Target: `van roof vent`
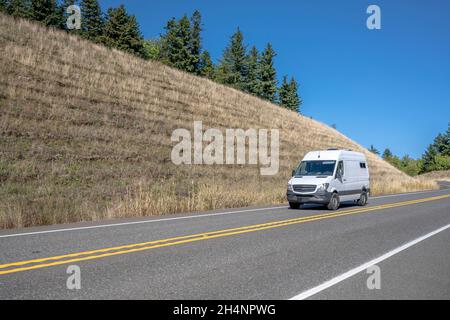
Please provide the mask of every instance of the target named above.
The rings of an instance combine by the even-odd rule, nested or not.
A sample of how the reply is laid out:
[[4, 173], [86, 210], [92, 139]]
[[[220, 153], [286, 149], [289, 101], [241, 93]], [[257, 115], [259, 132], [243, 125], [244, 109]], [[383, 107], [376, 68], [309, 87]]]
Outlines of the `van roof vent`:
[[336, 151], [340, 149], [334, 148], [330, 148], [326, 151]]

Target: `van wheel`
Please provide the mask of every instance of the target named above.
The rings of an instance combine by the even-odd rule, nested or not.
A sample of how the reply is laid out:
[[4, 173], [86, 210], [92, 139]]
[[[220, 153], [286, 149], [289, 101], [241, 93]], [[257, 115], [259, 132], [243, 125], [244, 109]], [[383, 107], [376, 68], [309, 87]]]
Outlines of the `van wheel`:
[[358, 205], [361, 206], [366, 206], [368, 202], [368, 196], [366, 191], [363, 191], [361, 195], [359, 200], [357, 202]]
[[302, 204], [298, 203], [289, 202], [289, 205], [291, 209], [299, 209], [301, 205]]
[[334, 193], [331, 198], [329, 204], [327, 206], [328, 209], [334, 211], [338, 209], [340, 205], [340, 199], [337, 193]]

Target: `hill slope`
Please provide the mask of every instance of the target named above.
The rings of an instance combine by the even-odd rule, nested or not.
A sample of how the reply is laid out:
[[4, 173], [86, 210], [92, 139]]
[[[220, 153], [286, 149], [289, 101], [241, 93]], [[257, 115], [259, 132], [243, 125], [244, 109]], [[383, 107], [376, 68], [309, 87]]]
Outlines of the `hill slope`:
[[[48, 30], [35, 23], [14, 19], [0, 14], [0, 166], [0, 227], [4, 228], [120, 217], [140, 216], [197, 210], [284, 202], [286, 183], [291, 171], [308, 150], [332, 147], [349, 148], [365, 152], [369, 158], [374, 193], [400, 192], [436, 187], [433, 183], [412, 179], [331, 128], [240, 92], [172, 69], [155, 62], [146, 62], [117, 51], [107, 49], [55, 30]], [[192, 128], [194, 120], [203, 121], [204, 128], [280, 128], [280, 173], [273, 177], [260, 177], [258, 166], [175, 166], [169, 161], [172, 148], [171, 135], [176, 128]]]
[[428, 180], [430, 179], [438, 181], [450, 181], [450, 170], [446, 170], [444, 171], [433, 171], [425, 174], [419, 175], [420, 180], [421, 179]]

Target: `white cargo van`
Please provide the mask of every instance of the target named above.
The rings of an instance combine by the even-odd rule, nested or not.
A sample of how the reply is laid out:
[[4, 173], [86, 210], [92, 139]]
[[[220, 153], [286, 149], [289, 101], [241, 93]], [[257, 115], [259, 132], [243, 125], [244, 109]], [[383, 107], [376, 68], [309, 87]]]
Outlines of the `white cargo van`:
[[353, 201], [362, 207], [367, 204], [370, 191], [369, 172], [367, 161], [365, 155], [361, 153], [345, 150], [330, 149], [325, 151], [314, 151], [307, 154], [301, 162], [297, 169], [293, 171], [292, 177], [288, 183], [287, 193], [287, 197], [289, 204], [292, 209], [298, 209], [302, 204], [309, 203], [326, 204], [329, 210], [337, 210], [341, 202], [348, 201]]

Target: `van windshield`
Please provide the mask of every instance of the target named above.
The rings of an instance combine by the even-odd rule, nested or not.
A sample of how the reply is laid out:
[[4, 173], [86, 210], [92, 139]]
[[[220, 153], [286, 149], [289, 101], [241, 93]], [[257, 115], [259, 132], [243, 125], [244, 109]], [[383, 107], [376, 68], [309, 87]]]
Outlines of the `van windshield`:
[[336, 161], [302, 161], [295, 173], [295, 176], [310, 176], [325, 177], [332, 176], [334, 172]]

